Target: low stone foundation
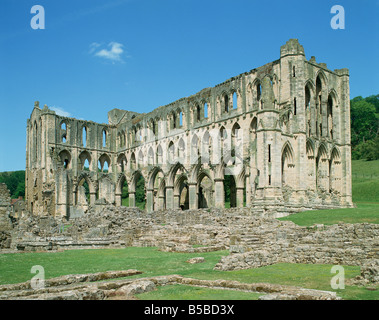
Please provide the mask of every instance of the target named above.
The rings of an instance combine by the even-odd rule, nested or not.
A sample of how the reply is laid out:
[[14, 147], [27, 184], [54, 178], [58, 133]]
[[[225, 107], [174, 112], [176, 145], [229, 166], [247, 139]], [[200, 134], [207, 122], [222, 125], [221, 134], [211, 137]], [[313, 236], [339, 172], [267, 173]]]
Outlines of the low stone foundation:
[[229, 250], [230, 254], [222, 258], [215, 266], [215, 270], [231, 270], [260, 267], [282, 262], [293, 263], [348, 265], [357, 265], [362, 266], [373, 259], [379, 259], [379, 225], [366, 223], [350, 224], [341, 223], [329, 226], [317, 225], [310, 227], [300, 227], [291, 222], [257, 216], [250, 208], [186, 210], [171, 210], [147, 213], [135, 208], [107, 206], [100, 210], [90, 211], [83, 217], [68, 221], [64, 221], [50, 217], [39, 217], [27, 216], [15, 222], [10, 232], [11, 236], [10, 249], [17, 251], [30, 251], [137, 246], [141, 247], [152, 246], [168, 252], [194, 252], [198, 253], [219, 250]]
[[[18, 284], [0, 286], [0, 300], [125, 300], [136, 299], [134, 295], [154, 290], [159, 286], [179, 284], [193, 286], [198, 286], [216, 289], [239, 290], [250, 292], [262, 293], [261, 300], [275, 299], [276, 300], [341, 300], [334, 292], [300, 288], [300, 287], [261, 283], [242, 283], [237, 281], [225, 280], [202, 280], [173, 275], [133, 279], [116, 279], [130, 276], [142, 273], [136, 270], [127, 270], [125, 271], [110, 271], [105, 273], [74, 275], [69, 275], [46, 280], [44, 288], [36, 289], [32, 289], [29, 282]], [[101, 279], [106, 281], [97, 282]]]

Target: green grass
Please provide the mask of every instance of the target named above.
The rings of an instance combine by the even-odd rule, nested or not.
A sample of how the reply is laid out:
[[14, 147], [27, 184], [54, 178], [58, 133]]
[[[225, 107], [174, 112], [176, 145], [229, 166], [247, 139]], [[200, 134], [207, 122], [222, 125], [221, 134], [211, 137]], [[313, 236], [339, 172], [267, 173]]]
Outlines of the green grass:
[[[0, 254], [0, 284], [24, 282], [29, 280], [35, 275], [30, 273], [32, 266], [39, 265], [44, 267], [46, 279], [67, 274], [76, 274], [97, 272], [111, 270], [138, 269], [144, 274], [133, 276], [133, 278], [175, 274], [200, 279], [210, 280], [223, 279], [251, 283], [262, 282], [292, 285], [309, 288], [333, 291], [330, 286], [330, 281], [333, 274], [329, 273], [332, 265], [291, 264], [284, 263], [253, 269], [230, 271], [219, 271], [213, 270], [214, 265], [218, 262], [223, 255], [227, 255], [229, 251], [223, 251], [200, 253], [205, 259], [205, 263], [191, 264], [185, 262], [190, 258], [199, 256], [199, 253], [177, 253], [161, 252], [154, 248], [129, 247], [122, 249], [69, 250], [61, 252], [22, 253], [10, 254]], [[340, 290], [339, 294], [346, 299], [379, 299], [379, 291], [369, 291], [363, 287], [346, 286], [345, 290]], [[200, 295], [204, 297], [212, 293], [208, 289], [203, 292], [194, 289], [182, 288], [171, 289], [177, 292], [179, 299], [198, 299]], [[351, 278], [360, 274], [360, 268], [356, 266], [345, 266], [345, 278]], [[157, 295], [157, 299], [165, 295], [169, 298], [171, 293], [168, 287], [166, 291], [162, 292], [158, 290], [151, 293]], [[238, 291], [229, 291], [222, 294], [230, 294], [229, 299], [238, 299], [242, 297]], [[214, 292], [216, 298], [221, 297], [221, 293]]]
[[159, 287], [158, 286], [157, 290], [137, 295], [137, 298], [141, 300], [257, 300], [263, 294], [261, 293], [245, 292], [241, 291], [221, 289], [215, 289], [200, 287], [196, 287], [185, 285], [179, 285], [171, 285]]
[[357, 208], [340, 209], [320, 210], [306, 211], [295, 214], [281, 218], [278, 218], [278, 220], [285, 221], [291, 221], [301, 226], [310, 226], [314, 224], [323, 224], [327, 225], [336, 224], [340, 222], [349, 223], [379, 223], [379, 204], [371, 203], [357, 203]]
[[373, 202], [379, 204], [379, 160], [370, 161], [362, 160], [352, 160], [352, 188], [353, 202], [359, 203], [362, 202]]
[[[122, 198], [122, 206], [130, 207], [129, 206], [129, 198]], [[145, 208], [145, 202], [136, 202], [136, 207], [140, 208], [142, 210], [146, 209]]]

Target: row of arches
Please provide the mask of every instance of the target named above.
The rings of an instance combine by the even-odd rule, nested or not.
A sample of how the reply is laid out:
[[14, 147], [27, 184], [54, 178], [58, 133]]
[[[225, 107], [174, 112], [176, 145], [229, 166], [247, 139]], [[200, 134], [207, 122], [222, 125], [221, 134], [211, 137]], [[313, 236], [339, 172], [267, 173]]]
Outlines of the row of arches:
[[[199, 161], [202, 163], [220, 163], [222, 157], [230, 156], [235, 157], [241, 160], [243, 156], [243, 139], [242, 128], [236, 121], [231, 129], [227, 129], [222, 125], [219, 129], [207, 130], [202, 133], [193, 134], [189, 142], [184, 134], [177, 142], [172, 140], [160, 143], [156, 145], [152, 144], [149, 148], [137, 149], [128, 153], [121, 153], [117, 156], [116, 165], [116, 172], [123, 172], [136, 170], [148, 166], [169, 164], [173, 164], [178, 161], [183, 164], [195, 164]], [[85, 150], [80, 153], [77, 166], [79, 170], [93, 170], [92, 162], [93, 158], [89, 150]], [[110, 155], [104, 153], [98, 159], [98, 169], [102, 171], [106, 170], [111, 173], [112, 168]], [[58, 154], [65, 169], [71, 169], [71, 153], [67, 150], [63, 150]], [[249, 137], [250, 141], [254, 141], [256, 136], [257, 120], [255, 116], [250, 124]]]
[[[312, 190], [319, 190], [330, 193], [342, 193], [342, 175], [341, 154], [339, 150], [335, 145], [329, 154], [328, 149], [324, 143], [320, 143], [316, 151], [315, 144], [312, 140], [308, 139], [306, 143], [305, 185]], [[296, 180], [300, 178], [295, 170], [296, 162], [291, 144], [288, 142], [283, 145], [281, 160], [281, 168], [282, 186], [289, 186], [295, 188], [298, 184]]]
[[[96, 199], [105, 195], [117, 205], [136, 207], [150, 211], [169, 209], [183, 209], [181, 210], [215, 207], [240, 207], [248, 205], [252, 199], [254, 174], [246, 174], [249, 164], [244, 164], [243, 169], [237, 174], [228, 174], [227, 167], [225, 163], [214, 166], [199, 163], [194, 166], [187, 167], [178, 162], [166, 169], [159, 166], [152, 166], [150, 170], [137, 169], [130, 172], [121, 172], [116, 175], [116, 180], [101, 176], [99, 180], [93, 182], [93, 177], [90, 172], [82, 172], [76, 184], [73, 188], [75, 205], [87, 207], [92, 204]], [[306, 145], [305, 181], [308, 189], [330, 193], [341, 193], [342, 184], [342, 176], [341, 155], [338, 147], [334, 146], [329, 150], [326, 144], [322, 143], [316, 147], [316, 142], [308, 138]], [[296, 168], [299, 163], [289, 140], [283, 146], [281, 153], [281, 183], [282, 187], [298, 188], [299, 176]], [[110, 192], [114, 196], [109, 196]]]
[[[134, 171], [130, 178], [124, 174], [119, 175], [115, 188], [115, 201], [116, 205], [136, 207], [150, 211], [168, 209], [170, 208], [186, 210], [192, 208], [208, 208], [215, 205], [215, 184], [221, 182], [224, 191], [223, 202], [223, 206], [227, 207], [246, 206], [246, 186], [244, 182], [244, 175], [237, 177], [230, 175], [225, 175], [215, 182], [214, 173], [210, 170], [194, 169], [198, 173], [193, 172], [189, 172], [182, 166], [178, 163], [166, 175], [160, 167], [154, 167], [145, 177], [140, 170]], [[99, 192], [103, 182], [94, 182], [89, 174], [84, 173], [79, 178], [76, 186], [73, 188], [75, 205], [87, 208], [99, 197]]]

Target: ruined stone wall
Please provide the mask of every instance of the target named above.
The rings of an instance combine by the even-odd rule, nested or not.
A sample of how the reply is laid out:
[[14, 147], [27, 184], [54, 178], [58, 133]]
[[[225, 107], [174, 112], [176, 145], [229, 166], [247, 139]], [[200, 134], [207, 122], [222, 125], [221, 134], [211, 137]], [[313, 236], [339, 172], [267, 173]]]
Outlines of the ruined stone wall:
[[9, 217], [11, 206], [11, 200], [10, 193], [5, 183], [0, 183], [0, 249], [5, 248], [9, 248], [11, 243], [11, 235], [12, 225], [11, 221]]
[[[40, 110], [38, 101], [27, 124], [26, 202], [28, 210], [39, 215], [77, 216], [84, 213], [99, 200], [118, 206], [122, 205], [122, 190], [124, 185], [128, 186], [130, 207], [136, 206], [136, 185], [141, 176], [144, 180], [146, 211], [181, 208], [194, 209], [212, 207], [225, 208], [226, 175], [231, 176], [229, 188], [231, 192], [230, 205], [236, 207], [268, 208], [272, 215], [281, 210], [281, 216], [309, 207], [352, 207], [351, 191], [349, 83], [348, 69], [330, 71], [324, 63], [317, 63], [314, 57], [306, 61], [304, 49], [296, 39], [291, 39], [280, 49], [280, 59], [231, 78], [224, 82], [156, 109], [146, 114], [114, 109], [108, 113], [108, 125], [58, 116], [46, 106]], [[89, 189], [83, 197], [83, 185]]]
[[293, 263], [347, 265], [363, 265], [379, 259], [379, 225], [366, 223], [352, 224], [341, 223], [329, 226], [315, 225], [308, 227], [298, 226], [291, 222], [268, 218], [257, 217], [247, 208], [186, 210], [188, 211], [170, 210], [147, 213], [135, 208], [107, 206], [98, 211], [92, 210], [86, 215], [66, 223], [62, 220], [46, 217], [32, 216], [21, 219], [12, 232], [12, 249], [28, 251], [105, 247], [146, 246], [154, 246], [164, 251], [183, 252], [203, 252], [228, 249], [230, 254], [222, 258], [214, 268], [218, 270], [231, 270], [253, 268], [279, 263]]
[[215, 269], [222, 270], [231, 270], [265, 266], [277, 263], [294, 263], [348, 265], [363, 265], [366, 261], [379, 258], [379, 225], [366, 223], [350, 224], [341, 223], [329, 226], [317, 225], [310, 227], [300, 227], [288, 222], [276, 222], [270, 224], [253, 226], [242, 233], [237, 232], [231, 238], [230, 255], [224, 258], [216, 265]]

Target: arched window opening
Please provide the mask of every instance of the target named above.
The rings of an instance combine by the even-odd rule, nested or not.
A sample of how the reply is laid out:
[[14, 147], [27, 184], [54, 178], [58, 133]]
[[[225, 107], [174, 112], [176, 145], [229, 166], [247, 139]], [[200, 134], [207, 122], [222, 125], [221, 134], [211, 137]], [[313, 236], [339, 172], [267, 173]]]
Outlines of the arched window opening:
[[183, 125], [183, 112], [180, 112], [179, 117], [179, 122], [181, 128]]
[[117, 162], [119, 172], [124, 172], [126, 170], [126, 166], [127, 162], [126, 157], [124, 154], [120, 154], [118, 157]]
[[145, 192], [145, 180], [141, 174], [138, 174], [138, 176], [135, 180], [135, 206], [141, 209], [141, 210], [145, 210], [146, 203]]
[[156, 122], [154, 121], [152, 121], [152, 131], [154, 136], [156, 136], [157, 132], [156, 127]]
[[229, 112], [229, 98], [227, 94], [225, 94], [224, 97], [224, 110], [226, 113]]
[[105, 129], [103, 129], [102, 134], [102, 144], [103, 148], [106, 147], [107, 141], [107, 133]]
[[256, 86], [256, 94], [257, 92], [256, 98], [258, 102], [261, 98], [261, 86], [259, 82]]
[[331, 96], [329, 95], [328, 99], [327, 112], [327, 120], [328, 130], [328, 134], [331, 139], [333, 139], [333, 100]]
[[133, 152], [131, 156], [130, 162], [131, 168], [132, 171], [136, 170], [136, 160], [134, 152]]
[[175, 129], [177, 128], [176, 123], [177, 119], [176, 121], [176, 115], [177, 114], [173, 113], [172, 118], [172, 128]]
[[208, 104], [206, 101], [204, 104], [204, 118], [208, 118]]
[[168, 159], [170, 164], [174, 164], [175, 162], [175, 146], [173, 142], [172, 141], [169, 143], [168, 150]]
[[126, 179], [124, 179], [121, 185], [121, 205], [124, 206], [129, 207], [129, 194], [128, 185]]
[[148, 154], [148, 165], [154, 165], [154, 153], [152, 148], [150, 147]]
[[213, 187], [211, 179], [206, 175], [205, 175], [199, 180], [198, 201], [198, 208], [208, 208], [212, 206], [212, 191]]
[[79, 156], [79, 161], [80, 163], [79, 168], [80, 170], [84, 170], [89, 171], [90, 169], [91, 156], [87, 151], [83, 151]]
[[82, 130], [82, 143], [83, 147], [86, 147], [87, 143], [87, 129], [85, 125]]
[[310, 90], [308, 86], [306, 86], [305, 89], [305, 109], [310, 109], [310, 103], [311, 97]]
[[88, 171], [90, 170], [89, 167], [90, 166], [89, 161], [87, 158], [84, 163], [83, 170]]
[[88, 184], [85, 178], [82, 178], [78, 184], [75, 202], [76, 200], [76, 205], [81, 206], [84, 210], [85, 212], [88, 208], [88, 205], [91, 204], [90, 193], [90, 189]]
[[156, 163], [158, 165], [162, 165], [163, 163], [163, 150], [161, 146], [159, 145], [158, 144], [156, 155], [157, 158]]
[[196, 118], [197, 122], [200, 122], [201, 118], [201, 114], [200, 107], [198, 104], [196, 107]]
[[322, 108], [321, 104], [322, 100], [322, 83], [319, 75], [316, 80], [316, 109], [318, 106], [319, 110], [319, 113], [322, 114]]
[[229, 208], [236, 207], [237, 205], [237, 193], [235, 179], [233, 175], [225, 175], [224, 178], [224, 190], [225, 204], [225, 208]]
[[235, 91], [233, 94], [233, 103], [232, 107], [233, 109], [237, 109], [238, 108], [237, 101], [237, 94]]
[[71, 160], [71, 156], [69, 152], [65, 150], [60, 152], [59, 156], [62, 162], [62, 164], [65, 169], [70, 169]]
[[183, 139], [182, 138], [179, 140], [178, 147], [178, 155], [180, 163], [184, 164], [185, 162], [185, 143]]
[[298, 114], [297, 113], [297, 105], [296, 98], [294, 98], [294, 103], [293, 101], [294, 107], [294, 115]]

